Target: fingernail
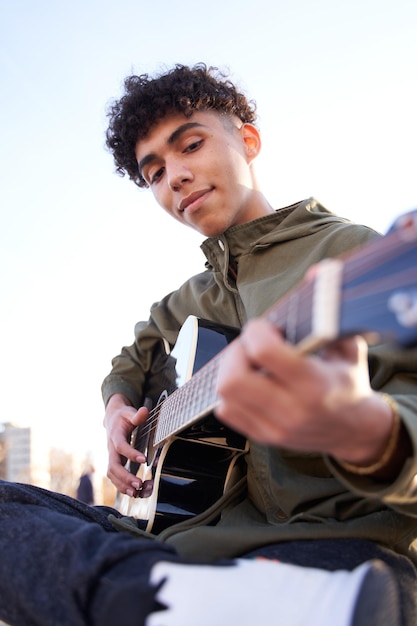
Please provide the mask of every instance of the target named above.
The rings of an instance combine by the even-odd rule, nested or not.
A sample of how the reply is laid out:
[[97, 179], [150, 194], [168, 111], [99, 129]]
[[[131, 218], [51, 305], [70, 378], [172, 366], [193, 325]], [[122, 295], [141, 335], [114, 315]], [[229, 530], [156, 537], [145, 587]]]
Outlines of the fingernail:
[[126, 488], [126, 495], [130, 496], [128, 497], [133, 497], [134, 493], [132, 489], [128, 488], [127, 490]]

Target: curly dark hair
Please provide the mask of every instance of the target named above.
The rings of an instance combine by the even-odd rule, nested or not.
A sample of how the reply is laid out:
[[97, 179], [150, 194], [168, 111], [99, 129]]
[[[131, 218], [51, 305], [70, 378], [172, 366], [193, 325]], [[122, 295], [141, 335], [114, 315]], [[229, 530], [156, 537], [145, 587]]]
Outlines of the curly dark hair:
[[113, 155], [116, 166], [116, 172], [122, 176], [126, 174], [138, 187], [146, 187], [148, 183], [139, 175], [135, 151], [137, 141], [146, 137], [152, 127], [170, 112], [178, 112], [189, 118], [195, 111], [215, 110], [228, 116], [236, 116], [244, 122], [256, 123], [256, 105], [254, 101], [249, 101], [219, 69], [200, 63], [192, 67], [178, 64], [168, 72], [152, 78], [148, 74], [128, 76], [124, 81], [125, 93], [119, 100], [112, 103], [108, 109], [109, 124], [106, 134], [106, 145]]

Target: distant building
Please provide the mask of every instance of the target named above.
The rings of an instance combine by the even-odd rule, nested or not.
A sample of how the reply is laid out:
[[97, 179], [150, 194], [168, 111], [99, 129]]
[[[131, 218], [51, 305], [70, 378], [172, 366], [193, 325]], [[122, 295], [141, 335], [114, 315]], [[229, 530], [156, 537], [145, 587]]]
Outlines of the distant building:
[[9, 423], [0, 424], [0, 478], [6, 480], [11, 481], [31, 483], [31, 429], [16, 427]]

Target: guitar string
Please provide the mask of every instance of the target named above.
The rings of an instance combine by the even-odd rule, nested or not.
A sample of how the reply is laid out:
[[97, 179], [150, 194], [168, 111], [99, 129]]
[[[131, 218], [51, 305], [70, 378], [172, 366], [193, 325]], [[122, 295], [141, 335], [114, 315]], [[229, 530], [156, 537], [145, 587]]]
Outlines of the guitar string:
[[[146, 437], [152, 433], [158, 426], [161, 410], [168, 412], [166, 419], [170, 417], [169, 411], [173, 408], [173, 404], [180, 396], [184, 397], [187, 393], [189, 394], [193, 387], [197, 387], [197, 396], [193, 396], [194, 404], [201, 402], [201, 395], [202, 383], [206, 382], [210, 376], [211, 382], [217, 375], [218, 364], [225, 349], [217, 354], [204, 366], [195, 373], [193, 377], [167, 397], [164, 402], [156, 406], [150, 413], [140, 430], [140, 437]], [[273, 321], [280, 326], [285, 322], [287, 310], [287, 303], [285, 298], [279, 305], [280, 310]], [[300, 288], [303, 292], [306, 285], [301, 285]], [[204, 407], [200, 406], [200, 411], [209, 406]], [[210, 398], [212, 403], [216, 398]], [[305, 300], [304, 296], [300, 302]], [[184, 419], [184, 424], [188, 421]], [[173, 433], [175, 429], [171, 427]], [[186, 409], [189, 410], [189, 404]], [[208, 390], [213, 392], [213, 389]]]
[[[347, 257], [343, 267], [346, 283], [363, 275], [363, 266], [367, 266], [367, 273], [380, 267], [382, 257], [385, 263], [390, 261], [392, 253], [398, 253], [399, 242], [395, 232], [383, 240], [385, 245], [381, 247], [381, 240], [379, 239], [369, 244], [353, 258]], [[191, 387], [199, 385], [207, 378], [207, 374], [212, 374], [212, 369], [221, 357], [222, 350], [181, 387], [173, 392], [165, 401], [151, 410], [149, 415], [141, 428], [140, 436], [146, 436], [157, 427], [162, 406], [169, 409], [179, 398], [179, 392], [184, 396], [189, 392]], [[288, 294], [278, 303], [274, 309], [267, 311], [266, 315], [270, 321], [285, 329], [285, 323], [288, 318], [288, 312], [292, 299], [296, 294], [298, 301], [298, 308], [302, 309], [298, 325], [308, 324], [310, 316], [301, 305], [312, 299], [314, 280], [300, 283], [297, 288]], [[354, 297], [360, 297], [361, 291], [366, 289], [365, 295], [369, 295], [369, 286], [374, 285], [373, 290], [377, 291], [384, 287], [390, 279], [390, 284], [397, 287], [402, 283], [406, 284], [413, 278], [411, 269], [407, 272], [402, 272], [400, 276], [396, 274], [387, 278], [386, 276], [369, 281], [366, 285], [359, 285], [352, 287], [347, 287], [346, 291]], [[401, 239], [401, 255], [407, 247], [415, 248], [415, 244], [411, 240], [409, 245]], [[404, 273], [409, 279], [404, 280]], [[170, 415], [165, 418], [169, 419]]]
[[[374, 294], [383, 288], [387, 289], [387, 285], [398, 287], [402, 284], [407, 284], [413, 277], [413, 270], [409, 268], [409, 270], [400, 274], [396, 274], [390, 277], [384, 277], [378, 280], [373, 280], [365, 286], [364, 285], [360, 285], [347, 289], [351, 292], [351, 297], [360, 297], [362, 294], [370, 296], [369, 285], [373, 285], [372, 291]], [[161, 409], [161, 405], [156, 407], [145, 424], [148, 424], [148, 433], [157, 423], [158, 417]], [[287, 301], [285, 302], [283, 308], [277, 313], [276, 311], [271, 317], [271, 321], [279, 322], [281, 314], [281, 320], [285, 321], [285, 317], [288, 313]], [[201, 381], [202, 375], [196, 376], [191, 379], [194, 383], [199, 385], [199, 389], [201, 389], [201, 383], [204, 382], [204, 377]], [[301, 294], [300, 302], [305, 302], [311, 295], [311, 289], [308, 289], [308, 296]], [[203, 371], [199, 370], [201, 374], [206, 374], [208, 371], [203, 368]], [[142, 428], [143, 434], [147, 435], [147, 428]], [[312, 284], [303, 285], [304, 288], [312, 287]], [[176, 409], [176, 406], [170, 407], [168, 402], [168, 409]], [[308, 321], [310, 319], [307, 315], [304, 319], [304, 321]], [[299, 323], [302, 323], [304, 318], [300, 317]], [[372, 307], [374, 308], [376, 302], [372, 302]], [[185, 392], [189, 391], [189, 386], [186, 387]], [[166, 419], [169, 419], [170, 415], [169, 413]], [[306, 289], [301, 289], [302, 293]], [[179, 388], [184, 391], [184, 387]], [[200, 398], [196, 398], [201, 400], [201, 392], [200, 394]], [[169, 397], [173, 398], [172, 393]], [[350, 273], [354, 275], [355, 271]], [[298, 292], [298, 296], [300, 296], [300, 292]], [[285, 313], [284, 317], [281, 313]], [[188, 402], [186, 406], [190, 406]], [[167, 404], [165, 400], [164, 405]]]
[[[361, 259], [355, 259], [350, 263], [345, 264], [345, 273], [351, 281], [363, 267], [363, 262], [368, 258], [374, 263], [368, 263], [368, 271], [372, 271], [372, 266], [378, 267], [380, 264], [374, 250], [371, 251], [367, 250], [365, 254], [361, 255]], [[366, 286], [360, 285], [348, 289], [352, 295], [356, 293], [355, 297], [360, 297], [360, 291], [366, 289], [366, 295], [369, 295], [369, 284], [374, 285], [374, 291], [378, 291], [382, 287], [386, 287], [387, 277], [381, 278], [383, 279], [370, 281]], [[288, 315], [288, 307], [289, 299], [285, 299], [278, 311], [273, 311], [269, 318], [276, 323], [285, 322]], [[156, 426], [162, 405], [158, 405], [151, 413], [145, 423], [148, 428], [142, 428], [141, 435], [151, 431]], [[307, 299], [311, 297], [313, 282], [300, 285], [298, 292], [299, 304], [305, 303]], [[402, 272], [402, 277], [397, 275], [390, 277], [392, 286], [399, 286], [399, 278], [403, 284], [407, 284], [407, 280], [401, 280], [405, 278]], [[188, 383], [193, 382], [201, 386], [202, 376], [195, 375]], [[304, 323], [309, 321], [310, 317], [307, 315], [298, 320], [300, 324]], [[383, 252], [385, 263], [387, 260], [387, 245]], [[207, 374], [206, 366], [198, 373], [203, 374]], [[179, 390], [184, 390], [184, 386], [174, 392], [175, 395]], [[395, 243], [392, 247], [396, 249], [398, 247]], [[406, 275], [410, 274], [411, 279], [412, 269]], [[185, 390], [185, 392], [189, 391], [189, 385]], [[168, 397], [173, 399], [173, 394]], [[307, 287], [307, 296], [305, 293]], [[164, 406], [168, 400], [165, 400]], [[167, 419], [171, 416], [167, 415]]]
[[[217, 374], [217, 367], [221, 353], [218, 353], [214, 358], [194, 374], [194, 376], [183, 385], [172, 393], [161, 403], [152, 409], [140, 430], [140, 436], [145, 437], [151, 434], [159, 424], [161, 411], [165, 411], [169, 415], [164, 415], [165, 420], [169, 420], [175, 408], [178, 415], [178, 405], [182, 403], [189, 413], [191, 407], [201, 402], [202, 396], [207, 396], [207, 384], [204, 386], [208, 379], [212, 380]], [[191, 395], [193, 386], [197, 386], [198, 394]], [[172, 434], [175, 430], [172, 426], [170, 422]], [[203, 409], [200, 405], [199, 409], [200, 413]], [[208, 389], [213, 392], [214, 387]], [[208, 409], [209, 405], [204, 408]]]

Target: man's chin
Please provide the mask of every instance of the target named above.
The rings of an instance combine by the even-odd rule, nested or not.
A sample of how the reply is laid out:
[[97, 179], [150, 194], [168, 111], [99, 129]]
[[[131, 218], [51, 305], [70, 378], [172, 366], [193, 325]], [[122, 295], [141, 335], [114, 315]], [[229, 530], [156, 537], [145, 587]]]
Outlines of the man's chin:
[[216, 237], [220, 236], [224, 231], [222, 227], [217, 224], [197, 223], [194, 224], [187, 222], [187, 226], [198, 232], [202, 235], [209, 238]]

